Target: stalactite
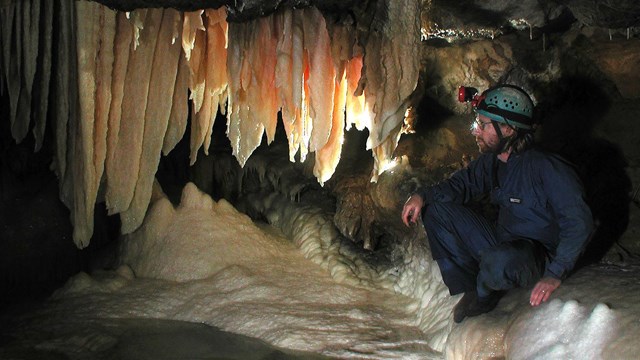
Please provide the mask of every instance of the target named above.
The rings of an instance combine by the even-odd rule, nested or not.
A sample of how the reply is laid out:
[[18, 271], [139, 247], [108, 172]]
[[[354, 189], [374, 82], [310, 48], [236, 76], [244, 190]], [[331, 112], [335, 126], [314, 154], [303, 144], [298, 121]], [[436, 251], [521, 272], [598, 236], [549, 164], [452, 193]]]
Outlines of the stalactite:
[[204, 10], [199, 10], [192, 12], [184, 12], [184, 18], [182, 32], [182, 46], [185, 52], [185, 56], [188, 61], [191, 57], [191, 51], [193, 50], [195, 42], [195, 37], [198, 30], [204, 31], [205, 29], [202, 17]]
[[20, 18], [21, 29], [16, 28], [20, 34], [20, 39], [17, 45], [22, 51], [22, 66], [19, 74], [22, 85], [20, 88], [19, 98], [16, 105], [14, 122], [11, 128], [13, 136], [17, 142], [21, 142], [27, 134], [31, 123], [31, 110], [33, 97], [35, 76], [37, 67], [38, 53], [40, 17], [40, 12], [41, 2], [33, 0], [31, 1], [23, 1], [17, 9], [21, 10], [16, 16]]
[[324, 147], [327, 142], [332, 131], [332, 121], [333, 105], [336, 81], [336, 73], [331, 48], [331, 41], [323, 15], [313, 7], [305, 10], [304, 33], [305, 51], [309, 61], [309, 77], [308, 81], [309, 113], [312, 123], [309, 142], [309, 152], [315, 152]]
[[53, 28], [54, 5], [53, 2], [44, 2], [42, 11], [43, 15], [41, 16], [42, 22], [39, 30], [41, 34], [38, 55], [41, 59], [38, 62], [37, 78], [38, 84], [35, 88], [36, 94], [34, 101], [38, 103], [34, 105], [35, 111], [34, 118], [34, 126], [32, 131], [35, 139], [35, 144], [34, 151], [39, 151], [42, 147], [46, 127], [47, 113], [49, 106], [49, 100], [50, 82], [52, 75], [52, 50]]
[[[295, 155], [299, 148], [298, 137], [295, 131], [296, 115], [296, 110], [297, 106], [294, 100], [294, 93], [298, 88], [302, 91], [302, 85], [301, 81], [295, 81], [297, 67], [292, 66], [296, 63], [294, 52], [294, 30], [293, 15], [295, 11], [286, 11], [274, 15], [274, 24], [276, 28], [280, 30], [278, 34], [276, 49], [276, 69], [275, 88], [277, 92], [281, 106], [281, 111], [283, 124], [288, 141], [289, 151], [289, 161], [295, 162]], [[299, 47], [300, 51], [303, 49]]]
[[140, 34], [141, 30], [145, 27], [145, 22], [147, 18], [147, 9], [139, 9], [132, 12], [127, 12], [126, 15], [128, 19], [131, 19], [131, 23], [133, 27], [133, 50], [136, 50], [140, 44]]
[[228, 58], [233, 60], [228, 62], [229, 86], [227, 133], [233, 150], [233, 154], [241, 165], [244, 165], [250, 153], [258, 146], [265, 128], [261, 122], [251, 124], [247, 121], [247, 130], [242, 129], [242, 119], [248, 119], [250, 115], [248, 104], [249, 90], [252, 80], [251, 67], [246, 53], [247, 47], [251, 42], [251, 29], [250, 25], [233, 23], [229, 25], [229, 33]]
[[[419, 7], [417, 3], [409, 1], [399, 1], [378, 4], [385, 7], [380, 11], [386, 15], [384, 22], [374, 24], [375, 28], [369, 31], [377, 36], [369, 35], [365, 48], [364, 65], [365, 72], [363, 76], [366, 82], [364, 89], [364, 96], [372, 111], [375, 114], [369, 127], [370, 134], [367, 144], [367, 149], [373, 149], [386, 141], [389, 136], [393, 137], [397, 136], [406, 111], [409, 105], [408, 101], [417, 84], [419, 68], [418, 57], [419, 41]], [[407, 31], [416, 30], [412, 37]]]
[[331, 131], [326, 143], [322, 148], [317, 150], [315, 156], [315, 162], [313, 172], [321, 185], [332, 177], [338, 164], [341, 155], [344, 136], [347, 87], [346, 68], [343, 68], [340, 76], [336, 85], [336, 90], [334, 94]]
[[211, 96], [211, 111], [205, 134], [203, 145], [203, 151], [207, 156], [211, 141], [214, 122], [219, 108], [223, 115], [226, 111], [226, 103], [228, 95], [227, 60], [227, 49], [228, 25], [225, 18], [226, 14], [225, 8], [223, 7], [216, 10], [209, 9], [205, 12], [207, 19], [207, 62], [206, 91], [205, 96]]
[[[44, 89], [32, 92], [35, 83], [47, 88], [49, 78], [37, 74], [49, 73], [52, 55], [58, 68], [54, 70], [56, 150], [55, 170], [61, 181], [61, 198], [71, 210], [74, 227], [74, 240], [79, 247], [86, 247], [92, 234], [93, 210], [101, 185], [109, 214], [121, 215], [123, 233], [129, 233], [140, 225], [147, 209], [154, 177], [160, 155], [169, 153], [184, 135], [187, 119], [187, 87], [192, 95], [191, 162], [195, 162], [199, 149], [208, 152], [217, 111], [227, 115], [227, 134], [238, 162], [243, 166], [265, 135], [268, 143], [274, 140], [278, 114], [280, 110], [288, 140], [290, 161], [304, 161], [309, 153], [315, 154], [314, 174], [322, 184], [332, 176], [339, 161], [345, 126], [370, 130], [368, 147], [373, 149], [377, 170], [390, 157], [395, 147], [407, 101], [417, 81], [417, 48], [419, 25], [410, 1], [384, 3], [384, 19], [376, 19], [376, 36], [369, 36], [365, 44], [359, 44], [353, 25], [327, 24], [321, 12], [314, 7], [280, 12], [248, 22], [227, 24], [225, 8], [182, 13], [160, 9], [143, 9], [130, 13], [116, 13], [96, 3], [66, 1], [48, 4], [40, 9], [41, 2], [12, 2], [2, 9], [2, 75], [6, 80], [11, 109], [12, 133], [19, 142], [29, 128], [31, 105], [38, 104], [34, 132], [37, 149], [43, 142], [48, 94]], [[58, 53], [50, 55], [52, 34], [57, 43]], [[407, 27], [416, 31], [415, 40], [405, 34]], [[51, 28], [54, 15], [60, 20]], [[40, 10], [46, 20], [39, 23]]]
[[117, 27], [114, 48], [114, 62], [112, 74], [112, 82], [111, 89], [112, 99], [109, 110], [107, 144], [108, 142], [106, 162], [107, 179], [112, 170], [116, 168], [116, 151], [120, 133], [120, 126], [123, 108], [122, 107], [125, 95], [125, 83], [130, 56], [133, 46], [133, 31], [130, 22], [124, 13], [119, 13], [117, 17], [116, 26]]
[[114, 46], [116, 30], [117, 13], [104, 8], [99, 9], [99, 21], [95, 30], [97, 34], [98, 48], [96, 56], [95, 71], [95, 83], [96, 89], [94, 101], [94, 120], [93, 129], [94, 133], [93, 140], [94, 152], [93, 165], [95, 170], [92, 188], [97, 193], [104, 170], [107, 153], [107, 137], [110, 107], [112, 100], [112, 80], [114, 60], [115, 59]]
[[190, 83], [191, 97], [193, 101], [191, 129], [191, 165], [195, 164], [199, 149], [203, 148], [204, 153], [208, 154], [214, 122], [219, 108], [223, 113], [227, 97], [227, 30], [226, 13], [224, 7], [216, 10], [209, 9], [204, 12], [204, 20], [201, 13], [199, 20], [193, 17], [200, 12], [190, 13], [189, 22], [193, 27], [184, 26], [184, 30], [188, 32], [188, 36], [182, 37], [194, 40], [183, 41], [183, 47], [186, 53], [192, 53], [188, 58], [190, 73]]
[[10, 54], [9, 58], [11, 59], [7, 68], [7, 78], [10, 109], [10, 118], [12, 134], [17, 141], [19, 141], [13, 129], [17, 121], [18, 102], [23, 85], [21, 79], [23, 59], [22, 42], [22, 28], [21, 5], [25, 3], [12, 3], [9, 8], [7, 19], [8, 22], [14, 22], [13, 28], [9, 27], [7, 31], [8, 35]]
[[59, 70], [56, 74], [58, 86], [56, 88], [57, 93], [56, 132], [56, 152], [57, 174], [60, 184], [60, 197], [63, 203], [71, 210], [73, 206], [73, 173], [72, 169], [76, 151], [74, 137], [77, 125], [79, 107], [78, 103], [79, 95], [78, 90], [75, 33], [76, 24], [75, 19], [75, 2], [61, 1], [59, 11], [60, 27], [57, 58]]
[[349, 130], [353, 124], [357, 130], [363, 131], [365, 128], [371, 128], [371, 123], [373, 115], [369, 106], [362, 95], [363, 89], [359, 86], [363, 65], [363, 59], [360, 53], [349, 60], [347, 66], [347, 86], [348, 86], [346, 103], [347, 121], [346, 129]]
[[[9, 79], [12, 54], [12, 38], [15, 16], [14, 16], [16, 4], [11, 2], [5, 6], [0, 8], [0, 19], [2, 20], [0, 24], [0, 31], [2, 42], [2, 76], [7, 82]], [[10, 91], [10, 84], [7, 84], [6, 92]], [[3, 87], [3, 93], [5, 91]]]
[[197, 31], [195, 37], [194, 48], [188, 62], [190, 70], [190, 87], [192, 103], [190, 145], [191, 149], [190, 158], [190, 165], [194, 164], [196, 160], [198, 150], [203, 144], [207, 126], [210, 121], [211, 115], [211, 97], [206, 89], [207, 61], [207, 33], [204, 31]]
[[125, 82], [119, 133], [115, 146], [113, 168], [107, 168], [106, 204], [110, 214], [119, 213], [129, 208], [134, 194], [138, 178], [142, 152], [142, 140], [144, 133], [145, 112], [147, 108], [152, 66], [151, 66], [155, 53], [158, 34], [163, 13], [159, 8], [146, 11], [144, 26], [140, 32], [140, 43], [135, 50], [130, 50]]
[[379, 175], [380, 175], [389, 168], [389, 164], [393, 163], [392, 157], [393, 153], [396, 148], [402, 132], [402, 123], [397, 128], [391, 130], [389, 135], [384, 142], [373, 148], [374, 166], [372, 174], [372, 181], [377, 181]]
[[171, 150], [175, 147], [182, 138], [186, 130], [188, 115], [188, 103], [187, 99], [188, 95], [189, 75], [189, 71], [185, 56], [180, 56], [178, 67], [178, 72], [176, 78], [171, 106], [171, 111], [167, 131], [164, 138], [162, 151], [164, 155], [168, 155]]
[[178, 70], [178, 66], [181, 55], [181, 46], [170, 41], [173, 35], [173, 25], [176, 17], [180, 19], [180, 14], [173, 9], [159, 10], [164, 12], [159, 30], [155, 53], [163, 56], [154, 56], [151, 68], [147, 106], [144, 116], [144, 135], [140, 140], [142, 144], [141, 158], [134, 195], [128, 209], [121, 213], [122, 229], [123, 234], [130, 233], [139, 227], [143, 220], [151, 197], [153, 182], [160, 158], [161, 151], [171, 112], [173, 94]]
[[106, 151], [106, 141], [107, 119], [105, 112], [110, 101], [109, 91], [113, 57], [113, 41], [115, 34], [115, 12], [92, 2], [76, 3], [77, 35], [77, 48], [84, 51], [77, 51], [78, 75], [78, 86], [83, 95], [79, 99], [79, 117], [73, 139], [77, 152], [72, 163], [73, 181], [73, 195], [72, 222], [74, 226], [73, 238], [79, 249], [87, 246], [93, 232], [93, 223], [94, 207], [103, 170]]
[[293, 125], [290, 134], [290, 138], [289, 142], [294, 142], [294, 151], [292, 155], [290, 148], [290, 159], [294, 159], [297, 152], [299, 151], [299, 157], [300, 161], [304, 161], [308, 152], [308, 142], [309, 134], [306, 132], [308, 120], [307, 116], [308, 106], [308, 100], [305, 96], [306, 82], [306, 70], [307, 59], [304, 54], [303, 10], [297, 10], [293, 12], [292, 25], [292, 58], [291, 69], [293, 82], [292, 85], [292, 98], [294, 110], [293, 117]]

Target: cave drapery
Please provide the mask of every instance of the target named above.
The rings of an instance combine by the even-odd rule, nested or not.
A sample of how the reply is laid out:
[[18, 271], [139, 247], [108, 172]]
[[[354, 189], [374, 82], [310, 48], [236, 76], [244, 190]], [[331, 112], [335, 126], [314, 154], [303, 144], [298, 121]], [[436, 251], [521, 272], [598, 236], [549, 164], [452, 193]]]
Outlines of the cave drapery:
[[[173, 9], [141, 9], [131, 12], [118, 12], [96, 2], [66, 0], [57, 2], [29, 0], [6, 2], [0, 9], [2, 37], [2, 74], [10, 102], [11, 133], [17, 143], [23, 140], [32, 129], [37, 151], [42, 147], [47, 119], [53, 123], [55, 156], [52, 167], [60, 180], [60, 198], [71, 211], [74, 243], [80, 248], [87, 247], [92, 235], [95, 202], [105, 200], [109, 214], [121, 214], [121, 233], [130, 233], [140, 226], [147, 209], [160, 156], [169, 153], [185, 133], [191, 108], [191, 164], [195, 163], [199, 149], [208, 153], [213, 125], [218, 111], [227, 116], [227, 133], [239, 164], [243, 165], [266, 133], [267, 143], [273, 140], [280, 110], [289, 145], [290, 160], [304, 161], [310, 152], [315, 156], [314, 174], [321, 184], [331, 177], [339, 160], [345, 126], [370, 130], [367, 145], [374, 158], [373, 179], [383, 171], [397, 144], [411, 97], [418, 81], [420, 28], [419, 0], [379, 1], [369, 24], [327, 18], [315, 7], [282, 10], [250, 21], [227, 23], [226, 7], [181, 12]], [[365, 36], [359, 36], [361, 26], [368, 26]]]

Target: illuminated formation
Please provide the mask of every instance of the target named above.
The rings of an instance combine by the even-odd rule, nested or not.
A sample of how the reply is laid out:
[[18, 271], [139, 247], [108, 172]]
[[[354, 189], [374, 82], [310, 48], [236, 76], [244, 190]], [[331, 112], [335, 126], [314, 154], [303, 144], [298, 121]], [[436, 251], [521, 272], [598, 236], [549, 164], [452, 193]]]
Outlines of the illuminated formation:
[[[123, 234], [130, 233], [140, 226], [147, 210], [161, 153], [168, 154], [184, 135], [191, 101], [190, 161], [194, 164], [200, 147], [207, 155], [217, 111], [227, 115], [227, 134], [238, 162], [243, 166], [265, 135], [268, 143], [273, 141], [280, 111], [288, 140], [290, 161], [304, 161], [311, 152], [315, 157], [314, 174], [321, 184], [331, 178], [340, 159], [344, 130], [353, 125], [360, 130], [369, 129], [368, 149], [372, 149], [375, 162], [373, 180], [383, 171], [397, 144], [410, 97], [418, 80], [419, 10], [416, 1], [389, 1], [375, 31], [369, 32], [366, 39], [359, 39], [354, 26], [329, 23], [317, 8], [287, 10], [248, 22], [227, 24], [225, 8], [182, 13], [171, 9], [141, 9], [131, 13], [115, 12], [97, 3], [62, 1], [53, 9], [51, 3], [32, 0], [16, 3], [1, 10], [5, 55], [13, 45], [24, 58], [3, 57], [11, 104], [12, 133], [17, 142], [23, 140], [29, 128], [30, 114], [19, 109], [29, 105], [34, 82], [37, 48], [17, 40], [31, 27], [48, 26], [54, 14], [59, 18], [58, 56], [58, 69], [51, 69], [58, 94], [69, 96], [55, 101], [56, 160], [54, 168], [61, 181], [61, 199], [71, 209], [75, 244], [81, 248], [87, 246], [93, 231], [94, 202], [104, 200], [110, 214], [120, 213]], [[34, 20], [19, 28], [13, 19], [28, 21], [24, 14], [38, 10], [41, 5], [47, 21], [43, 24]], [[34, 130], [38, 145], [42, 143], [43, 122], [40, 118]], [[18, 78], [11, 71], [28, 75]], [[46, 101], [39, 110], [46, 113]]]

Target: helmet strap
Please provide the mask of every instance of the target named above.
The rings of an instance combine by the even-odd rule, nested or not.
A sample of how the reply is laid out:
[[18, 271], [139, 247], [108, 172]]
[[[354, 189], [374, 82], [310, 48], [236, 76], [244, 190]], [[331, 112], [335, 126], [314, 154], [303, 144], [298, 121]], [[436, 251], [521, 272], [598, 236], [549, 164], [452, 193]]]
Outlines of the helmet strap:
[[499, 139], [499, 142], [497, 147], [496, 148], [495, 152], [496, 154], [500, 154], [506, 151], [507, 149], [508, 144], [507, 144], [509, 139], [505, 138], [497, 121], [493, 120], [491, 121], [494, 127], [496, 133]]

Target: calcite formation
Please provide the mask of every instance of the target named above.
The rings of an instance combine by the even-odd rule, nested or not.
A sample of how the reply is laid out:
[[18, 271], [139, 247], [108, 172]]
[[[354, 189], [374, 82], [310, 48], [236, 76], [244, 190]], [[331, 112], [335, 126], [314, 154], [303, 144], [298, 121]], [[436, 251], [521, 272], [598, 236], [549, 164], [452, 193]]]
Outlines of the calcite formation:
[[[267, 144], [273, 142], [280, 113], [289, 145], [290, 161], [305, 161], [310, 154], [314, 156], [314, 174], [321, 184], [331, 178], [340, 159], [344, 130], [352, 125], [369, 131], [368, 146], [375, 160], [373, 180], [379, 175], [390, 160], [400, 135], [403, 121], [418, 79], [419, 58], [419, 2], [415, 0], [377, 2], [367, 25], [327, 18], [315, 7], [282, 10], [244, 22], [228, 22], [228, 9], [223, 7], [182, 12], [174, 9], [152, 8], [118, 12], [96, 2], [66, 0], [55, 4], [30, 0], [10, 3], [0, 10], [2, 22], [3, 68], [10, 97], [12, 134], [19, 143], [26, 135], [32, 118], [29, 106], [37, 108], [34, 131], [38, 148], [44, 135], [48, 93], [34, 89], [49, 82], [53, 71], [57, 99], [51, 106], [55, 111], [56, 153], [54, 168], [61, 182], [61, 199], [71, 210], [75, 244], [81, 248], [87, 246], [93, 231], [93, 212], [96, 201], [105, 201], [109, 214], [120, 214], [123, 234], [130, 233], [140, 226], [147, 210], [154, 178], [161, 154], [168, 154], [183, 136], [190, 120], [190, 161], [194, 164], [201, 149], [207, 155], [217, 114], [226, 115], [228, 136], [236, 159], [242, 167], [265, 137]], [[51, 57], [56, 57], [57, 68], [51, 68]], [[53, 42], [51, 32], [60, 34]]]

